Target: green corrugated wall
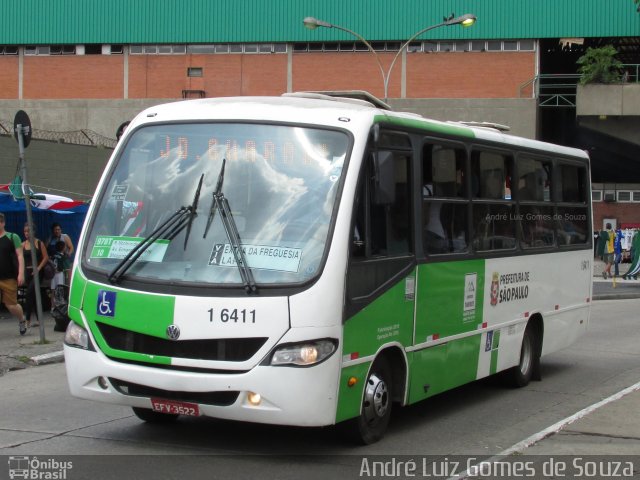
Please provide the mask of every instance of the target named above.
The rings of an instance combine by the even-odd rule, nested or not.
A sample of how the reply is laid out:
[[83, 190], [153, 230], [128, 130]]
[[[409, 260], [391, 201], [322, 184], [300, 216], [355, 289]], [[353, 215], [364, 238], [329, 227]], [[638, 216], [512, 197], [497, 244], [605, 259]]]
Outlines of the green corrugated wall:
[[353, 40], [350, 35], [335, 29], [306, 30], [302, 24], [303, 17], [312, 16], [353, 30], [370, 40], [402, 40], [427, 26], [440, 23], [445, 14], [476, 13], [479, 22], [468, 30], [457, 26], [435, 29], [420, 38], [446, 39], [469, 38], [487, 39], [577, 37], [607, 37], [640, 36], [640, 17], [633, 0], [21, 0], [0, 0], [0, 44], [149, 43], [280, 42], [302, 42], [326, 40]]

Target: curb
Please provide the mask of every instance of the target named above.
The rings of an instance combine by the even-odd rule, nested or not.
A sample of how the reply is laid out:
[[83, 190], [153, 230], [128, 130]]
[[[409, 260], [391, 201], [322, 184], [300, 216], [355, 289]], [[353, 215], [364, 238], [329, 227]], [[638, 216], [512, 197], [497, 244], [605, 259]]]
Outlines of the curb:
[[57, 363], [64, 362], [64, 351], [57, 351], [49, 353], [38, 355], [30, 358], [30, 362], [34, 365], [41, 365]]
[[621, 293], [617, 294], [604, 294], [594, 295], [592, 298], [593, 301], [608, 300], [617, 300], [632, 299], [636, 299], [640, 298], [640, 294], [636, 293]]

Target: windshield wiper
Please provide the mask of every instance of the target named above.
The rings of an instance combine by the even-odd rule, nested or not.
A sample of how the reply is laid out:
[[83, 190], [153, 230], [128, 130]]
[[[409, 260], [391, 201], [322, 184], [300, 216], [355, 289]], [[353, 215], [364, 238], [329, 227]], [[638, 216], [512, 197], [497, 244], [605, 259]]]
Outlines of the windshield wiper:
[[[189, 214], [189, 219], [188, 219], [186, 235], [185, 234], [184, 248], [182, 249], [186, 250], [187, 243], [189, 238], [193, 220], [197, 215], [197, 207], [200, 195], [200, 193], [204, 177], [204, 172], [200, 178], [198, 186], [196, 191], [194, 197]], [[177, 231], [173, 236], [177, 235]]]
[[246, 261], [246, 256], [242, 250], [241, 241], [237, 226], [230, 209], [228, 201], [222, 192], [222, 188], [224, 180], [224, 172], [227, 159], [223, 159], [215, 190], [213, 193], [212, 203], [203, 238], [206, 238], [209, 228], [213, 221], [216, 209], [220, 212], [220, 216], [228, 239], [242, 280], [247, 293], [256, 293], [257, 287], [252, 272]]
[[202, 238], [206, 238], [209, 229], [213, 221], [215, 215], [216, 207], [217, 209], [216, 196], [222, 195], [222, 187], [224, 180], [224, 172], [226, 163], [226, 159], [223, 159], [221, 169], [219, 173], [215, 189], [212, 196], [212, 202], [209, 213], [204, 233]]
[[167, 239], [171, 240], [186, 227], [188, 228], [184, 246], [186, 246], [189, 235], [192, 222], [195, 216], [204, 176], [202, 173], [197, 187], [192, 204], [188, 207], [182, 206], [168, 218], [159, 225], [151, 234], [136, 245], [132, 249], [116, 266], [108, 276], [108, 280], [112, 283], [117, 283], [128, 270], [149, 247], [157, 240], [166, 236]]

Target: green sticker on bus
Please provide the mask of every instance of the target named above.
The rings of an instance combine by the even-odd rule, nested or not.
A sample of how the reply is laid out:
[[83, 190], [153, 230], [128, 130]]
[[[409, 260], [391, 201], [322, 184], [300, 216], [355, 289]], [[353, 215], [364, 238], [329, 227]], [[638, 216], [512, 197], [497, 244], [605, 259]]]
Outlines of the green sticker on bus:
[[[91, 251], [90, 258], [105, 259], [123, 259], [139, 244], [145, 239], [138, 237], [112, 236], [97, 236]], [[154, 241], [152, 245], [141, 254], [140, 259], [144, 261], [155, 262], [162, 262], [170, 241], [165, 239], [159, 239]]]

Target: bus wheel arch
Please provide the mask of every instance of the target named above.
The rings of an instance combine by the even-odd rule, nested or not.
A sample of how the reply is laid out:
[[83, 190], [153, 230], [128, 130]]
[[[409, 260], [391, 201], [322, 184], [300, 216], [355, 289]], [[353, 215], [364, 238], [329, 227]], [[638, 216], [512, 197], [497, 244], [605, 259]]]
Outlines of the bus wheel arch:
[[349, 430], [351, 438], [361, 444], [371, 444], [380, 440], [386, 432], [390, 418], [393, 403], [404, 403], [405, 396], [407, 367], [405, 358], [400, 348], [392, 346], [380, 351], [369, 370], [364, 388], [360, 415], [349, 422]]
[[392, 401], [401, 405], [405, 405], [407, 382], [407, 361], [405, 356], [400, 348], [396, 346], [391, 346], [380, 352], [379, 357], [384, 356], [387, 360], [391, 369], [393, 390], [392, 393]]
[[541, 380], [540, 363], [544, 330], [544, 323], [541, 315], [537, 313], [531, 316], [527, 324], [523, 335], [519, 360], [517, 365], [505, 371], [505, 378], [508, 384], [514, 387], [523, 387], [529, 384], [530, 380]]

